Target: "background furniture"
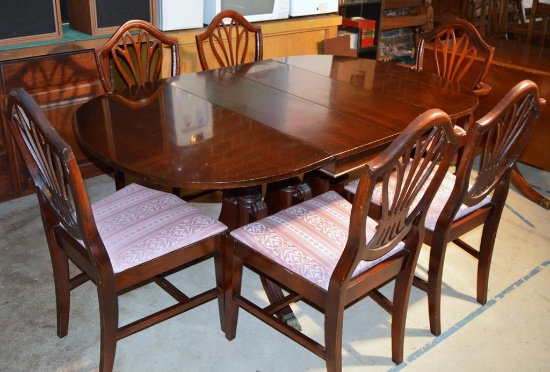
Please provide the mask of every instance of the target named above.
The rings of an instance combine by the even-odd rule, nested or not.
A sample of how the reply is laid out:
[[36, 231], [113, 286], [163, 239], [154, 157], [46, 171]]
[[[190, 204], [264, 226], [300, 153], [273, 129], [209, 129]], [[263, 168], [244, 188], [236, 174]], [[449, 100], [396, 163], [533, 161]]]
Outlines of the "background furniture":
[[[239, 306], [325, 360], [328, 372], [342, 371], [342, 339], [345, 308], [369, 295], [392, 315], [392, 360], [399, 365], [403, 360], [404, 334], [410, 291], [423, 234], [423, 221], [427, 210], [447, 170], [460, 141], [460, 136], [455, 134], [449, 117], [440, 110], [430, 110], [410, 123], [388, 148], [364, 167], [355, 200], [351, 204], [333, 190], [295, 206], [231, 232], [234, 246], [227, 261], [227, 270], [232, 276], [232, 287], [226, 289], [226, 337], [230, 340], [235, 339]], [[297, 331], [272, 316], [279, 308], [302, 300], [307, 301], [324, 313], [324, 346], [306, 335]], [[241, 294], [243, 265], [280, 284], [289, 292], [286, 297], [267, 306], [252, 302]], [[385, 192], [381, 192], [384, 208], [381, 218], [375, 222], [367, 216], [375, 184], [384, 179]], [[393, 298], [387, 298], [376, 289], [395, 279]], [[390, 178], [395, 169], [402, 177], [391, 195], [387, 192]], [[419, 203], [413, 203], [423, 186], [427, 189]]]
[[539, 46], [544, 47], [546, 37], [550, 37], [550, 31], [548, 27], [550, 15], [550, 3], [537, 0], [533, 0], [531, 6], [529, 16], [526, 20], [525, 17], [526, 10], [521, 0], [517, 0], [516, 3], [519, 10], [518, 13], [518, 17], [514, 17], [507, 25], [507, 33], [512, 34], [516, 36], [520, 35], [525, 37], [528, 44], [532, 43], [534, 37], [539, 39]]
[[[6, 2], [2, 4], [2, 17], [0, 21], [0, 46], [26, 42], [56, 39], [60, 39], [63, 35], [60, 5], [58, 0], [31, 0], [23, 2]], [[25, 27], [20, 26], [25, 25]]]
[[[359, 1], [341, 0], [339, 8], [339, 14], [346, 18], [360, 17], [376, 21], [376, 28], [374, 34], [375, 39], [372, 47], [362, 48], [358, 50], [358, 55], [362, 57], [371, 58], [381, 58], [385, 56], [391, 56], [394, 48], [398, 49], [400, 44], [407, 44], [407, 38], [411, 50], [414, 46], [415, 40], [407, 37], [405, 32], [400, 33], [400, 29], [402, 30], [411, 28], [415, 34], [422, 30], [429, 30], [433, 28], [433, 10], [431, 6], [431, 0], [377, 0]], [[384, 40], [383, 44], [392, 50], [381, 50], [382, 40]], [[396, 31], [391, 36], [388, 31]]]
[[462, 0], [461, 13], [461, 18], [467, 20], [475, 25], [479, 30], [482, 36], [486, 37], [491, 36], [503, 36], [506, 32], [507, 24], [510, 19], [514, 18], [514, 13], [517, 11], [516, 0]]
[[92, 35], [107, 34], [115, 32], [118, 27], [130, 20], [139, 19], [151, 23], [156, 21], [156, 0], [118, 0], [115, 2], [107, 0], [67, 0], [68, 16], [69, 23], [72, 29]]
[[216, 15], [206, 29], [201, 33], [196, 35], [197, 52], [203, 70], [236, 65], [252, 61], [258, 61], [263, 59], [263, 40], [261, 27], [250, 23], [243, 16], [237, 12], [232, 10], [225, 10]]
[[[91, 205], [82, 177], [71, 149], [58, 134], [29, 95], [24, 90], [18, 89], [9, 94], [8, 111], [11, 130], [35, 184], [52, 263], [56, 291], [57, 335], [64, 338], [68, 333], [70, 302], [70, 291], [91, 280], [97, 287], [101, 330], [99, 371], [112, 371], [114, 362], [116, 346], [118, 340], [212, 300], [218, 297], [222, 329], [223, 317], [221, 254], [222, 239], [227, 227], [184, 202], [179, 197], [133, 184]], [[119, 323], [118, 296], [154, 281], [178, 303], [122, 326]], [[216, 276], [215, 286], [188, 298], [164, 277], [185, 266], [213, 257], [215, 262]], [[76, 275], [69, 265], [69, 260], [80, 271]]]

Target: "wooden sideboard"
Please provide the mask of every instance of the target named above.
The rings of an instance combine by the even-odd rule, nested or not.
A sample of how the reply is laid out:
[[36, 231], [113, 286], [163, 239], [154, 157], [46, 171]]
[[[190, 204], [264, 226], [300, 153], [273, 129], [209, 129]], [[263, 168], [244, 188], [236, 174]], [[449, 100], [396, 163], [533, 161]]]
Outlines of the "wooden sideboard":
[[[541, 97], [550, 102], [550, 49], [518, 42], [512, 42], [499, 38], [490, 38], [487, 43], [496, 47], [494, 58], [489, 72], [485, 81], [492, 88], [489, 95], [480, 99], [480, 104], [476, 112], [476, 119], [487, 113], [514, 85], [525, 79], [533, 80], [539, 87]], [[550, 103], [547, 103], [529, 140], [527, 146], [518, 161], [546, 171], [550, 171], [550, 152], [547, 148], [550, 144]]]
[[[7, 96], [12, 89], [22, 87], [30, 93], [62, 136], [73, 148], [84, 177], [90, 177], [109, 170], [81, 148], [75, 139], [72, 128], [73, 113], [85, 102], [103, 92], [95, 64], [93, 48], [104, 43], [108, 36], [97, 38], [86, 37], [72, 41], [65, 39], [57, 43], [16, 48], [0, 48], [0, 82], [2, 86], [0, 105], [2, 116], [0, 135], [0, 202], [34, 192], [33, 186], [17, 150], [12, 142], [5, 115], [5, 107]], [[341, 17], [337, 15], [323, 15], [260, 23], [263, 31], [265, 59], [284, 56], [319, 53], [323, 39], [337, 37], [337, 29], [341, 22]], [[203, 31], [203, 28], [197, 29], [167, 32], [177, 37], [180, 43], [180, 51], [183, 73], [199, 71], [200, 67], [195, 44], [195, 35]]]

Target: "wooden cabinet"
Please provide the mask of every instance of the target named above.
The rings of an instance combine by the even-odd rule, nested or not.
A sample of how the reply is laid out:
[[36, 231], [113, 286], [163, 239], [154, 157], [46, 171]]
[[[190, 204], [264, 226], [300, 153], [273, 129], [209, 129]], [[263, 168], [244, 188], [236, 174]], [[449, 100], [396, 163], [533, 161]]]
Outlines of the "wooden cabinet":
[[6, 118], [10, 114], [4, 111], [8, 93], [15, 88], [21, 87], [33, 96], [48, 118], [61, 135], [72, 147], [85, 178], [101, 172], [98, 162], [82, 150], [76, 141], [72, 129], [72, 116], [76, 109], [82, 104], [102, 92], [93, 54], [89, 51], [66, 53], [0, 62], [0, 68], [3, 89], [2, 94], [3, 130], [0, 136], [0, 200], [5, 200], [32, 192], [34, 187], [17, 150], [11, 140], [11, 136]]

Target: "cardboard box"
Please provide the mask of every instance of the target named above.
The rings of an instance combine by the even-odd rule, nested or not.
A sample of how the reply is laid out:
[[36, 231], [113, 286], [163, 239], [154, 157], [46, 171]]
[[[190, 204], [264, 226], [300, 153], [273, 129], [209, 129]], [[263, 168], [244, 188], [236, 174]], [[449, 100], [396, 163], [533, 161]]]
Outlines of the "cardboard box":
[[342, 34], [339, 31], [339, 37], [331, 38], [323, 40], [323, 52], [324, 54], [344, 56], [357, 57], [357, 51], [356, 47], [357, 41], [352, 39], [356, 38], [356, 34], [348, 34], [350, 33]]
[[351, 18], [344, 18], [342, 21], [342, 26], [345, 31], [353, 32], [358, 35], [358, 49], [363, 48], [369, 47], [374, 45], [375, 32], [376, 26], [376, 21], [359, 17], [353, 17]]

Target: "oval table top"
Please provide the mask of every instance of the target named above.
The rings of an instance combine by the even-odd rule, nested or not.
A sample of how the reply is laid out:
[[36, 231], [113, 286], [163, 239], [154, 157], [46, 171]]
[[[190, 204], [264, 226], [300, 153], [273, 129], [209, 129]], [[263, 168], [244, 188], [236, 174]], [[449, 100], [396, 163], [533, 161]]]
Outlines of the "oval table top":
[[95, 98], [83, 105], [75, 114], [74, 129], [79, 142], [101, 160], [119, 170], [164, 186], [203, 189], [224, 189], [257, 185], [291, 177], [319, 168], [334, 176], [353, 169], [388, 145], [409, 122], [427, 109], [440, 108], [456, 119], [472, 113], [479, 103], [476, 95], [469, 89], [427, 73], [419, 72], [396, 65], [364, 59], [324, 55], [279, 58], [225, 68], [183, 75], [140, 86], [134, 86]]

